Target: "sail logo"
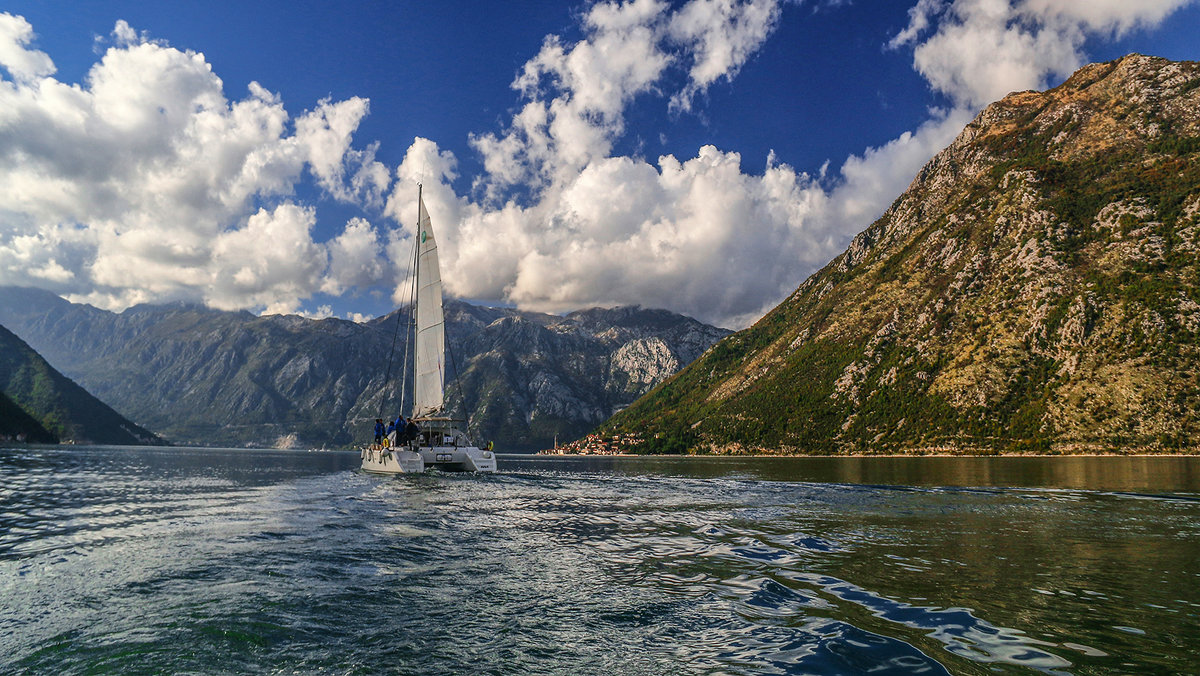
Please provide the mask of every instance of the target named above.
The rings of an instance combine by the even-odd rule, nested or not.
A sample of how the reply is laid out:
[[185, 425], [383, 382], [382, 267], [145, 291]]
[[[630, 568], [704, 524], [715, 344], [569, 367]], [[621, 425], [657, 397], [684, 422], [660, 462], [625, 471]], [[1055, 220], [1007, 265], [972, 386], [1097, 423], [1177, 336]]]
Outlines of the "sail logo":
[[423, 230], [421, 234], [421, 243], [423, 244], [426, 242], [427, 238], [427, 231]]

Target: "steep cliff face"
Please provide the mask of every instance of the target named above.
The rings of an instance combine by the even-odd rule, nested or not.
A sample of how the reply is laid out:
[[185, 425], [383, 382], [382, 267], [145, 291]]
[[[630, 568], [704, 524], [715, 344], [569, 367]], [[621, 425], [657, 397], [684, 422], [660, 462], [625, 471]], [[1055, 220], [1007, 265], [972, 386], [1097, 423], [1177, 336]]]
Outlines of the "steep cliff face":
[[1192, 447], [1200, 436], [1200, 82], [1200, 65], [1132, 55], [1115, 62], [1086, 66], [1053, 91], [1015, 93], [988, 107], [944, 150], [926, 165], [903, 195], [845, 251], [753, 327], [723, 340], [703, 357], [609, 422], [607, 432], [637, 431], [672, 446], [719, 450], [764, 449], [797, 452], [888, 452], [943, 448], [987, 450], [1124, 450]]
[[447, 310], [451, 348], [463, 360], [451, 366], [462, 367], [461, 390], [451, 386], [448, 397], [455, 407], [464, 397], [476, 425], [499, 439], [528, 439], [523, 448], [548, 448], [556, 438], [562, 443], [580, 436], [675, 372], [729, 332], [674, 313], [631, 307], [579, 311], [562, 317], [494, 309], [490, 323], [469, 328], [461, 318], [463, 312], [478, 313], [478, 308], [452, 303]]
[[[397, 324], [397, 314], [360, 324], [334, 319], [316, 321], [292, 316], [257, 316], [184, 305], [135, 307], [118, 314], [70, 303], [47, 292], [26, 289], [0, 288], [0, 317], [57, 366], [125, 414], [176, 442], [221, 445], [343, 445], [366, 439], [377, 416], [398, 413], [401, 346], [387, 368]], [[562, 317], [449, 302], [446, 307], [450, 370], [460, 369], [464, 377], [447, 388], [451, 406], [460, 412], [465, 399], [476, 435], [509, 450], [542, 448], [585, 432], [671, 374], [728, 332], [670, 313], [637, 308], [595, 309]]]

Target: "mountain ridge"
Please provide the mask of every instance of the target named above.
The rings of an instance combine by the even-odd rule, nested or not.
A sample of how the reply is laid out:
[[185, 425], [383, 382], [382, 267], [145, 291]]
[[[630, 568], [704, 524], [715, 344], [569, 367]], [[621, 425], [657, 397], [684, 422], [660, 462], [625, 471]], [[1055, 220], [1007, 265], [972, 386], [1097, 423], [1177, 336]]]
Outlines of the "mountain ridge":
[[803, 453], [878, 453], [947, 450], [982, 452], [1048, 452], [1193, 449], [1200, 429], [1200, 390], [1195, 375], [1200, 357], [1200, 273], [1196, 265], [1200, 233], [1200, 64], [1131, 55], [1110, 63], [1087, 65], [1058, 87], [1046, 92], [1017, 92], [985, 108], [946, 149], [937, 154], [877, 221], [853, 239], [849, 247], [749, 329], [730, 336], [600, 428], [602, 435], [640, 434], [643, 450], [761, 451]]
[[[377, 415], [394, 415], [400, 386], [384, 383], [397, 320], [408, 318], [402, 309], [360, 324], [344, 320], [227, 312], [186, 304], [135, 306], [118, 314], [72, 303], [44, 290], [0, 287], [0, 321], [9, 323], [65, 372], [76, 377], [98, 395], [177, 442], [264, 446], [323, 445], [342, 446], [365, 440]], [[729, 332], [678, 315], [640, 308], [600, 309], [560, 316], [472, 305], [450, 299], [445, 305], [449, 371], [462, 370], [461, 387], [448, 382], [447, 398], [453, 408], [467, 400], [477, 437], [495, 440], [503, 448], [535, 450], [581, 435]], [[397, 348], [390, 371], [398, 372], [403, 348]]]

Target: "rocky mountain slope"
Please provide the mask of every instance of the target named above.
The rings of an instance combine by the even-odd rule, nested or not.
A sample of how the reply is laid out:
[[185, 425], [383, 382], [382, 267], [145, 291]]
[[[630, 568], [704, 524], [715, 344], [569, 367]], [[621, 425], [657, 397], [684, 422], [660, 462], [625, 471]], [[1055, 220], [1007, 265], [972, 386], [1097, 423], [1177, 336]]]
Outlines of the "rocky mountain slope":
[[1200, 425], [1200, 64], [1132, 55], [1114, 62], [1089, 65], [1051, 91], [1014, 93], [985, 109], [951, 145], [932, 159], [882, 217], [854, 239], [850, 247], [750, 329], [734, 334], [605, 425], [603, 433], [637, 433], [649, 451], [907, 452], [936, 449], [988, 451], [1174, 450], [1196, 448]]
[[[225, 445], [340, 446], [367, 439], [377, 415], [396, 415], [400, 388], [396, 379], [387, 380], [388, 362], [400, 312], [362, 324], [335, 319], [311, 320], [293, 316], [257, 316], [187, 305], [134, 307], [118, 314], [68, 302], [46, 291], [0, 287], [0, 318], [57, 366], [121, 411], [177, 443]], [[586, 310], [562, 317], [448, 301], [446, 307], [449, 369], [461, 368], [460, 386], [448, 386], [448, 397], [457, 411], [465, 399], [476, 438], [495, 440], [501, 450], [528, 450], [552, 446], [556, 435], [565, 442], [585, 432], [695, 358], [727, 332], [666, 311], [627, 308]], [[397, 373], [403, 356], [402, 337], [391, 371]]]
[[162, 444], [162, 439], [127, 420], [50, 366], [43, 358], [13, 333], [0, 326], [0, 435], [15, 438], [22, 437], [25, 441], [53, 443], [61, 440], [83, 443], [123, 444]]

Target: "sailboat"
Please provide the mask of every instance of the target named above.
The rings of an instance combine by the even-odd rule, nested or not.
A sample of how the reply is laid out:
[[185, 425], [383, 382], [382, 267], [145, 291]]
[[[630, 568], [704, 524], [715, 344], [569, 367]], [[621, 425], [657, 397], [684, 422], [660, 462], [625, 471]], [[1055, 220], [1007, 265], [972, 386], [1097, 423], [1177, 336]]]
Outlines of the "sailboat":
[[416, 425], [415, 438], [406, 439], [402, 429], [387, 436], [387, 444], [366, 447], [361, 451], [362, 469], [368, 472], [391, 474], [421, 472], [430, 467], [450, 471], [495, 472], [498, 465], [490, 443], [483, 449], [471, 442], [460, 420], [447, 416], [445, 409], [445, 332], [442, 302], [442, 287], [436, 241], [422, 195], [418, 184], [418, 224], [415, 247], [415, 274], [413, 299], [415, 320], [413, 363], [414, 382], [413, 403], [410, 419]]

